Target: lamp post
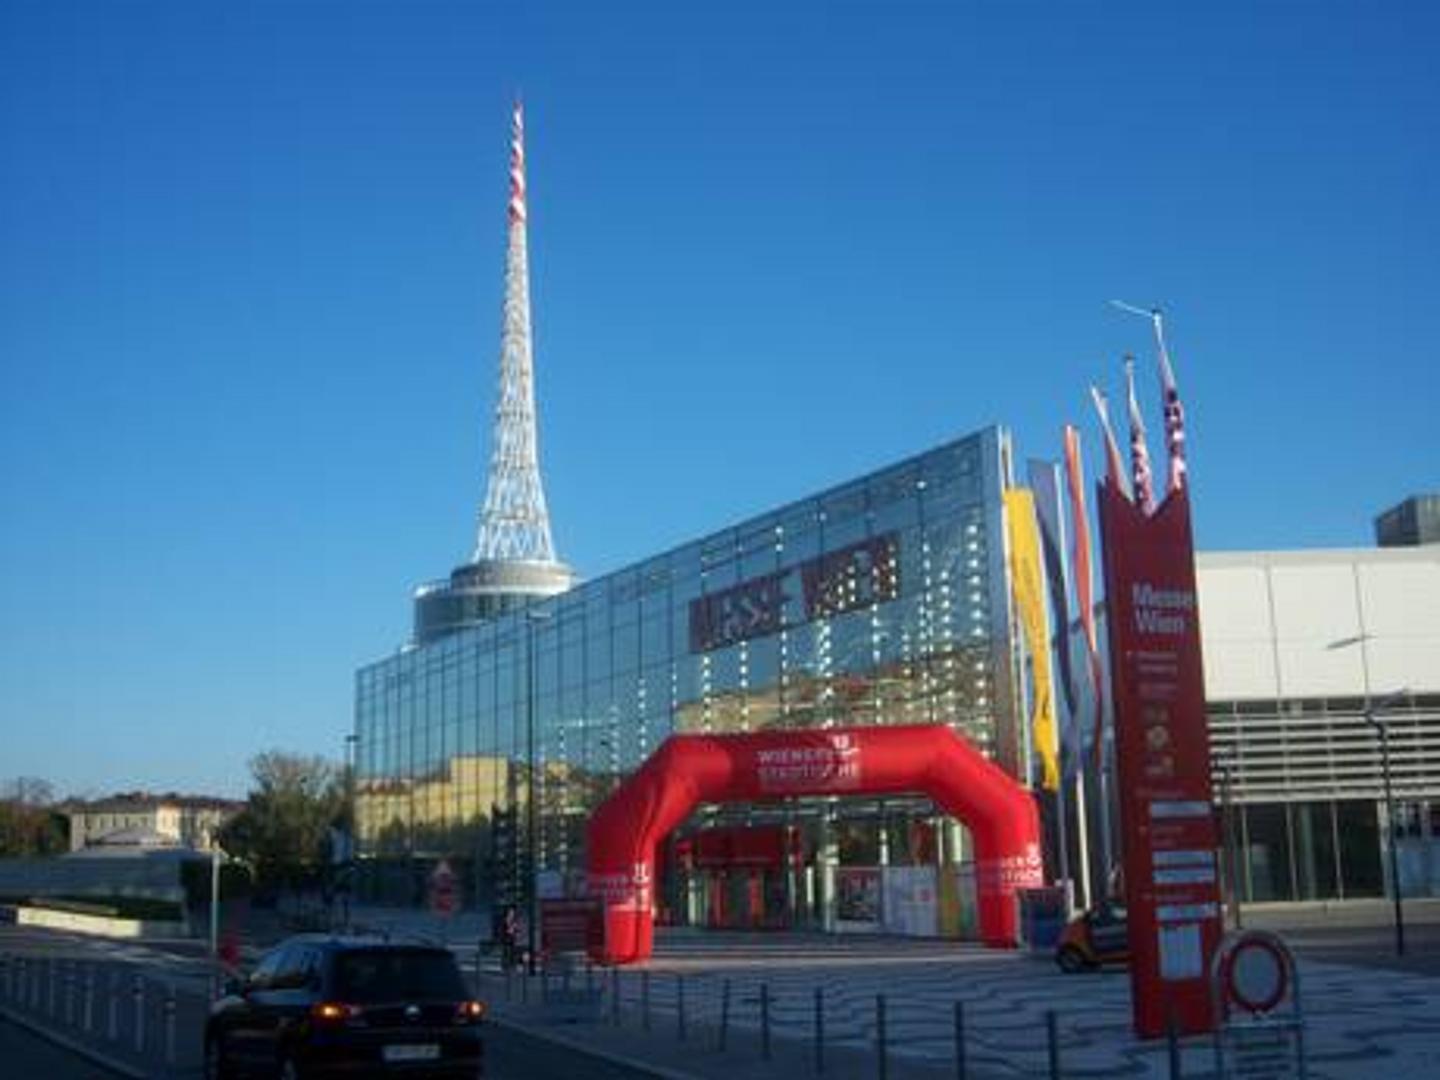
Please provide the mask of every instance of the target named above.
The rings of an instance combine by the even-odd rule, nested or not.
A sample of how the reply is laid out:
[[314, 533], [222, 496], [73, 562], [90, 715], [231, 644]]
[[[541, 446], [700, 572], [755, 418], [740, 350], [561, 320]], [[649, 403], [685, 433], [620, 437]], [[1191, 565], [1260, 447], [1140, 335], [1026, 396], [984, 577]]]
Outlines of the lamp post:
[[218, 998], [218, 987], [220, 967], [219, 959], [219, 930], [221, 865], [222, 853], [218, 842], [212, 834], [210, 842], [211, 849], [210, 902], [209, 937], [210, 967], [212, 974], [212, 999]]
[[345, 788], [346, 806], [345, 823], [346, 827], [344, 861], [342, 868], [342, 892], [344, 908], [344, 926], [347, 933], [350, 929], [351, 907], [351, 892], [354, 887], [355, 855], [357, 847], [356, 835], [358, 822], [357, 817], [356, 797], [357, 789], [356, 774], [358, 766], [358, 734], [353, 732], [345, 735]]
[[1212, 760], [1221, 777], [1221, 797], [1225, 847], [1230, 910], [1235, 930], [1243, 929], [1240, 894], [1238, 853], [1234, 823], [1232, 795], [1232, 767], [1229, 757], [1214, 756]]
[[1367, 702], [1364, 714], [1366, 722], [1377, 731], [1381, 747], [1382, 776], [1386, 814], [1390, 877], [1394, 910], [1396, 956], [1404, 956], [1405, 950], [1403, 912], [1398, 856], [1398, 825], [1395, 812], [1390, 761], [1388, 724], [1376, 715], [1408, 695], [1408, 690], [1401, 689], [1372, 705]]
[[527, 865], [524, 886], [527, 903], [527, 970], [531, 975], [537, 971], [537, 930], [539, 905], [536, 884], [537, 863], [536, 726], [535, 630], [536, 623], [549, 617], [547, 613], [527, 608], [525, 612], [526, 642], [526, 743], [527, 747], [526, 834]]

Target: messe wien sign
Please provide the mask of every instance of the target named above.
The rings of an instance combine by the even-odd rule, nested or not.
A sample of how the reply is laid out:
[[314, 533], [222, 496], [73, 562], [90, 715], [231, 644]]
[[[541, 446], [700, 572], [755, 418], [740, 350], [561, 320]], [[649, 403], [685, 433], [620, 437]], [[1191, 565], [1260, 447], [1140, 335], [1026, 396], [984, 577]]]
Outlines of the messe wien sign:
[[797, 597], [802, 601], [803, 617], [792, 622], [837, 615], [899, 597], [899, 535], [893, 532], [874, 537], [692, 600], [689, 608], [690, 651], [705, 652], [776, 633], [786, 625], [786, 603]]

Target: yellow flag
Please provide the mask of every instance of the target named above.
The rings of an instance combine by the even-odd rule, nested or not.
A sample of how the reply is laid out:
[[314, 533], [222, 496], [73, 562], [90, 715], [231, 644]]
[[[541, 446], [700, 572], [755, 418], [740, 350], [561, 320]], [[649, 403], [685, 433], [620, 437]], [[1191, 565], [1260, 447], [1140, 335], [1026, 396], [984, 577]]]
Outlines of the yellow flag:
[[1031, 658], [1033, 693], [1032, 723], [1033, 743], [1043, 765], [1043, 787], [1052, 791], [1059, 787], [1058, 732], [1055, 714], [1045, 604], [1043, 563], [1033, 493], [1027, 488], [1012, 488], [1003, 493], [1010, 544], [1010, 559], [1013, 594]]

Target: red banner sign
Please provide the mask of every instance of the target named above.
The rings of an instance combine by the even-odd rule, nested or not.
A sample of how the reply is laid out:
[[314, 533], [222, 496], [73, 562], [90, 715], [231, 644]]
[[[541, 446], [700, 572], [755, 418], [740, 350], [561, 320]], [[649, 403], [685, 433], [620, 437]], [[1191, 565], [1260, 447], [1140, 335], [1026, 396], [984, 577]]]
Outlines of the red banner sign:
[[1107, 482], [1099, 486], [1099, 507], [1104, 549], [1108, 637], [1112, 675], [1116, 750], [1135, 1029], [1143, 1037], [1162, 1036], [1171, 1017], [1180, 1033], [1199, 1033], [1214, 1029], [1207, 973], [1223, 932], [1219, 902], [1216, 833], [1210, 786], [1210, 763], [1188, 491], [1175, 492], [1149, 517]]

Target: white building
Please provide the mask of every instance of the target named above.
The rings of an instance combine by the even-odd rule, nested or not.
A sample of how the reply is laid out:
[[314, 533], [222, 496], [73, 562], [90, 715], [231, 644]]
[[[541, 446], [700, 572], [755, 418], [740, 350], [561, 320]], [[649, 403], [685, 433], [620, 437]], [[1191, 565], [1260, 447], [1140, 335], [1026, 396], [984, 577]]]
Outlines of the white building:
[[70, 820], [70, 851], [103, 846], [171, 846], [209, 849], [219, 828], [243, 807], [244, 803], [203, 797], [135, 793], [84, 803], [77, 803], [65, 808]]
[[1386, 887], [1384, 778], [1379, 733], [1366, 719], [1367, 708], [1389, 728], [1391, 773], [1400, 835], [1400, 877], [1406, 895], [1440, 894], [1440, 545], [1348, 550], [1199, 553], [1197, 561], [1208, 707], [1218, 795], [1230, 802], [1244, 900], [1328, 899], [1380, 894]]

